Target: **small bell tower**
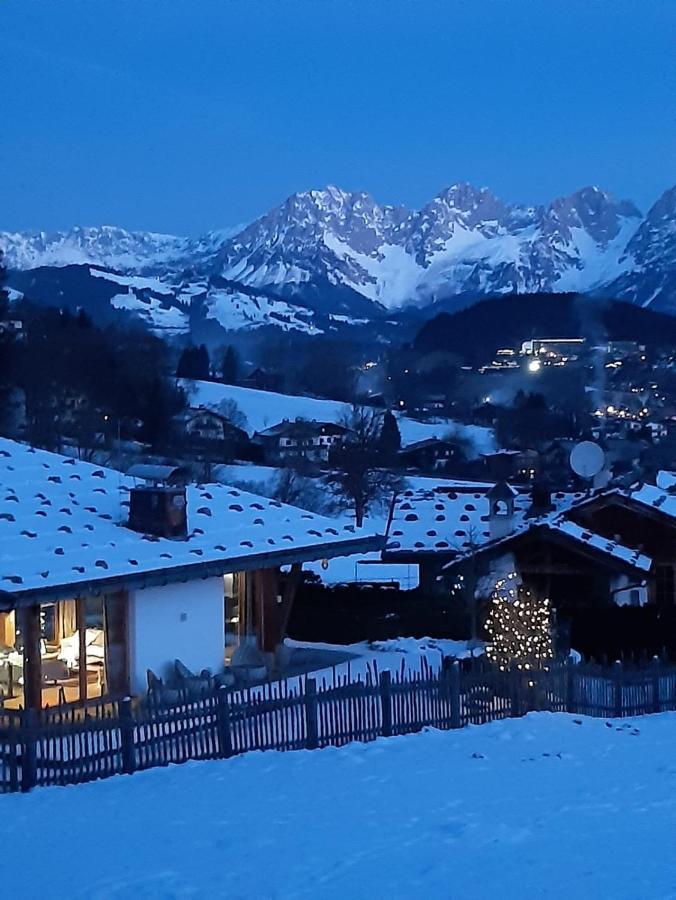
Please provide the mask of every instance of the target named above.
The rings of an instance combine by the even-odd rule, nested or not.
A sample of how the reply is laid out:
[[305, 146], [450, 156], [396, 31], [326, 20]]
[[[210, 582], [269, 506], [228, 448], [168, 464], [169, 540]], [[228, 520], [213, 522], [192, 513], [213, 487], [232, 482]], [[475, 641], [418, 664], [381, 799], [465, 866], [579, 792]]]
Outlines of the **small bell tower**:
[[496, 483], [486, 494], [489, 503], [489, 531], [491, 540], [497, 540], [511, 533], [514, 527], [514, 502], [517, 492], [505, 481]]

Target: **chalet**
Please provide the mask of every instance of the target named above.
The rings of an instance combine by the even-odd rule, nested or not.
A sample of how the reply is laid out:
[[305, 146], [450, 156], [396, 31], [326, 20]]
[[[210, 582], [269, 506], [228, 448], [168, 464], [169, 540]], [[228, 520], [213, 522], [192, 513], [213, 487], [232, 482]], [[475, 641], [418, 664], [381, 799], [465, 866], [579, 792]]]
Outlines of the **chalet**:
[[242, 387], [268, 391], [278, 391], [282, 389], [283, 385], [283, 378], [279, 373], [267, 370], [261, 367], [257, 367], [250, 372], [240, 383]]
[[179, 441], [197, 449], [213, 451], [223, 458], [235, 458], [243, 452], [249, 443], [249, 439], [246, 431], [234, 425], [228, 418], [216, 411], [203, 406], [189, 409], [175, 420]]
[[269, 664], [283, 636], [303, 562], [381, 549], [384, 540], [376, 535], [363, 537], [329, 519], [219, 484], [183, 485], [171, 467], [135, 468], [134, 477], [0, 438], [0, 686], [5, 707], [38, 708], [145, 691], [148, 669], [162, 677], [177, 658], [193, 671], [223, 672], [226, 658], [234, 665], [253, 658]]
[[460, 576], [472, 583], [475, 598], [487, 600], [498, 579], [510, 574], [549, 598], [563, 622], [579, 621], [591, 612], [622, 606], [649, 606], [655, 610], [673, 610], [676, 603], [676, 494], [666, 473], [659, 479], [667, 488], [647, 484], [599, 490], [589, 494], [560, 492], [551, 493], [537, 484], [530, 490], [519, 490], [503, 481], [488, 490], [449, 488], [406, 492], [393, 504], [383, 561], [419, 563], [421, 586], [446, 593]]
[[[418, 564], [420, 587], [430, 591], [446, 590], [438, 579], [446, 564], [474, 552], [492, 539], [503, 537], [512, 527], [525, 521], [538, 510], [538, 496], [524, 490], [520, 491], [504, 482], [495, 486], [471, 483], [456, 482], [452, 487], [440, 486], [430, 489], [407, 489], [397, 497], [392, 507], [387, 527], [387, 541], [383, 556], [383, 562]], [[551, 496], [554, 509], [562, 509], [585, 495], [559, 492]]]
[[504, 480], [523, 483], [532, 482], [538, 474], [539, 468], [539, 453], [534, 450], [507, 450], [503, 449], [491, 454], [484, 454], [482, 458], [487, 480], [499, 481]]
[[409, 445], [399, 451], [398, 456], [400, 464], [407, 468], [425, 472], [437, 474], [449, 472], [453, 463], [462, 458], [462, 454], [459, 447], [453, 442], [436, 438], [428, 438]]
[[255, 433], [252, 440], [262, 447], [266, 461], [273, 464], [281, 462], [306, 462], [320, 464], [328, 462], [331, 449], [342, 443], [348, 433], [348, 428], [335, 423], [298, 419], [293, 421], [285, 420], [263, 431]]

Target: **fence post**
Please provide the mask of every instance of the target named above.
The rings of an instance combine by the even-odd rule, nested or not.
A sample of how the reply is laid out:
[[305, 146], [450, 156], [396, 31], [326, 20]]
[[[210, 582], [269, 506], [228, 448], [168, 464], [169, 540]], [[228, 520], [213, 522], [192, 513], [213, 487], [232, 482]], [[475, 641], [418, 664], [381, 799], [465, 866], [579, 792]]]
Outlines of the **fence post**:
[[392, 736], [392, 704], [391, 681], [391, 673], [388, 669], [380, 673], [379, 681], [381, 708], [382, 736], [387, 737]]
[[521, 708], [521, 685], [520, 672], [515, 669], [507, 669], [508, 676], [511, 680], [510, 689], [510, 702], [511, 706], [510, 717], [519, 717], [522, 715]]
[[38, 718], [36, 710], [32, 708], [28, 708], [23, 712], [21, 721], [22, 737], [22, 774], [21, 791], [27, 792], [37, 785], [37, 738]]
[[614, 717], [622, 717], [623, 713], [622, 691], [623, 681], [623, 667], [621, 661], [617, 660], [613, 666], [613, 683], [614, 705]]
[[124, 697], [118, 703], [118, 707], [121, 747], [122, 769], [125, 774], [132, 774], [135, 769], [134, 723], [131, 697]]
[[21, 729], [12, 727], [8, 732], [9, 740], [9, 783], [11, 792], [17, 792], [19, 789], [19, 763], [21, 743]]
[[230, 725], [230, 710], [226, 686], [221, 686], [218, 690], [216, 696], [216, 714], [220, 756], [224, 758], [229, 758], [232, 754], [232, 741]]
[[318, 728], [318, 710], [317, 689], [316, 680], [308, 677], [305, 682], [304, 702], [305, 706], [306, 730], [306, 749], [317, 749], [319, 745]]
[[654, 713], [658, 713], [661, 711], [660, 692], [660, 661], [659, 657], [655, 656], [652, 661], [652, 708]]
[[565, 711], [569, 713], [573, 713], [577, 711], [577, 707], [575, 703], [575, 675], [578, 674], [575, 665], [569, 658], [566, 662], [565, 667], [565, 695], [566, 699], [565, 706]]
[[447, 673], [449, 687], [450, 703], [451, 728], [461, 728], [460, 702], [460, 684], [461, 672], [459, 660], [454, 660], [448, 668]]

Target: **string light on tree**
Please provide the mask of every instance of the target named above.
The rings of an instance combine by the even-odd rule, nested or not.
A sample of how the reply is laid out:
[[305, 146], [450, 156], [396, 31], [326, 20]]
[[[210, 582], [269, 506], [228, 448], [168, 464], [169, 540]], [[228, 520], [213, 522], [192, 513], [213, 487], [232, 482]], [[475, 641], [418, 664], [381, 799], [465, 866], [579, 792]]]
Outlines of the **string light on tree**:
[[527, 587], [516, 584], [517, 574], [512, 572], [505, 578], [499, 580], [495, 586], [485, 624], [490, 640], [486, 648], [486, 656], [502, 670], [513, 668], [524, 670], [543, 668], [554, 655], [551, 633], [551, 607], [548, 599], [539, 597]]

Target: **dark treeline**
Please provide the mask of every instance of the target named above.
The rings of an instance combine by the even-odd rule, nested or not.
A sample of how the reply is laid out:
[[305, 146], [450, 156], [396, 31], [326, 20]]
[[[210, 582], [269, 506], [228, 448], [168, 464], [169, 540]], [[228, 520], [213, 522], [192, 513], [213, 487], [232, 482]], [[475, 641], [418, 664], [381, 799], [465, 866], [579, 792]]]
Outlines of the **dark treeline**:
[[676, 317], [620, 302], [599, 300], [574, 294], [530, 294], [526, 295], [503, 296], [482, 301], [453, 314], [442, 313], [427, 322], [420, 330], [414, 342], [414, 349], [421, 354], [439, 351], [457, 353], [465, 362], [488, 362], [499, 347], [519, 347], [523, 341], [535, 337], [586, 337], [589, 341], [630, 340], [652, 347], [673, 346], [676, 341]]
[[155, 447], [161, 446], [170, 433], [171, 419], [186, 406], [183, 393], [166, 377], [171, 371], [170, 351], [165, 343], [144, 329], [114, 326], [96, 327], [82, 310], [78, 313], [36, 306], [26, 300], [11, 305], [11, 316], [24, 324], [20, 335], [3, 347], [2, 382], [14, 401], [3, 403], [2, 432], [15, 432], [21, 419], [21, 433], [33, 444], [57, 449], [66, 437], [87, 448], [115, 437], [138, 439]]

